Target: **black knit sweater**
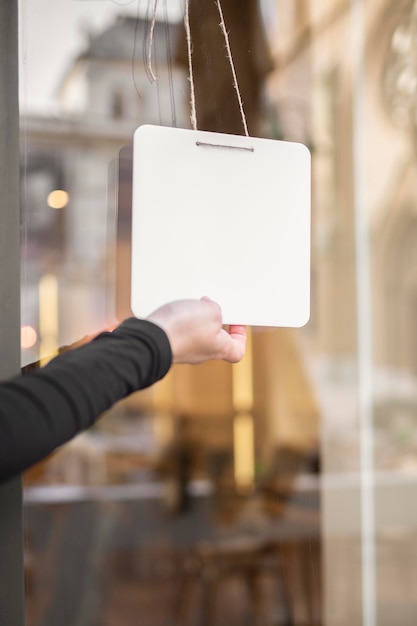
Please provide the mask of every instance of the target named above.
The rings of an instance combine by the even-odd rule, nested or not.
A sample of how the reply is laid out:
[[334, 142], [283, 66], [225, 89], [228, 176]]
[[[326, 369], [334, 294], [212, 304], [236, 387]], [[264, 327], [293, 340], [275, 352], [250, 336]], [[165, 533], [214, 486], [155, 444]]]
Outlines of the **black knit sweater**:
[[0, 384], [0, 481], [4, 481], [42, 459], [58, 447], [92, 425], [100, 415], [117, 401], [137, 390], [145, 388], [162, 378], [171, 367], [172, 355], [168, 338], [162, 329], [149, 321], [130, 318], [111, 333], [105, 332], [96, 337], [92, 342], [58, 356], [44, 367]]

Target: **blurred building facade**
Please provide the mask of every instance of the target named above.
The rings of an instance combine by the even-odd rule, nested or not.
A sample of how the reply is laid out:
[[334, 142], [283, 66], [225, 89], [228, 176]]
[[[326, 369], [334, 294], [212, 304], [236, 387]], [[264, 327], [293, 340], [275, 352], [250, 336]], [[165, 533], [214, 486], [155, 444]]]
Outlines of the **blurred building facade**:
[[[184, 42], [182, 25], [156, 22], [151, 56], [149, 50], [150, 22], [121, 16], [103, 32], [93, 37], [64, 75], [59, 90], [62, 114], [59, 118], [26, 117], [22, 120], [23, 138], [26, 145], [24, 187], [25, 232], [23, 252], [27, 257], [26, 281], [23, 291], [23, 310], [28, 316], [23, 323], [35, 325], [38, 317], [39, 343], [25, 354], [28, 361], [37, 354], [43, 358], [45, 349], [66, 345], [113, 322], [116, 310], [125, 315], [129, 314], [130, 250], [123, 233], [117, 242], [117, 214], [130, 211], [129, 201], [120, 202], [120, 181], [129, 174], [130, 160], [119, 159], [119, 151], [129, 146], [134, 129], [142, 123], [189, 126], [189, 93], [182, 53]], [[309, 446], [316, 443], [318, 417], [312, 393], [305, 391], [306, 377], [289, 333], [264, 332], [255, 330], [253, 349], [258, 355], [254, 369], [250, 357], [240, 385], [254, 387], [248, 408], [256, 417], [256, 440], [261, 456], [272, 453], [277, 438], [286, 443]], [[201, 420], [199, 426], [202, 439], [226, 450], [233, 444], [234, 407], [232, 369], [228, 364], [216, 363], [198, 368], [175, 368], [154, 394], [156, 410]], [[273, 67], [259, 15], [254, 24], [248, 19], [258, 10], [250, 3], [248, 18], [243, 21], [240, 32], [257, 42], [258, 69], [250, 69], [249, 73], [258, 72], [259, 87], [253, 103], [252, 124], [261, 118], [263, 102], [263, 78]], [[58, 282], [56, 342], [46, 343], [39, 325], [39, 282], [43, 274], [52, 274]], [[233, 88], [228, 60], [224, 55], [224, 65], [218, 72], [219, 85], [213, 92], [211, 105], [206, 100], [208, 121], [223, 97], [222, 84]], [[283, 364], [282, 384], [265, 376], [263, 364], [266, 350], [270, 350], [273, 360], [278, 353]], [[69, 195], [68, 206], [53, 211], [45, 202], [48, 189], [65, 189]], [[219, 130], [230, 133], [230, 123], [242, 126], [237, 100], [229, 119], [226, 115]], [[241, 9], [226, 3], [226, 15], [231, 23]], [[246, 59], [244, 55], [236, 70], [246, 81]], [[200, 73], [197, 53], [195, 81], [204, 84], [206, 75]], [[277, 409], [285, 401], [288, 406], [281, 421], [276, 419]], [[201, 46], [219, 47], [219, 37], [209, 44], [201, 36]], [[118, 254], [117, 276], [113, 268]], [[156, 82], [150, 75], [151, 70], [157, 74]], [[274, 359], [267, 369], [278, 366]], [[173, 66], [175, 56], [181, 62]], [[127, 195], [132, 190], [128, 180]], [[210, 16], [217, 23], [218, 15]], [[239, 38], [231, 39], [238, 46]], [[135, 55], [132, 59], [132, 41]], [[294, 410], [298, 416], [294, 423]]]
[[[241, 479], [239, 498], [261, 482], [277, 496], [280, 480], [291, 464], [305, 473], [318, 473], [306, 462], [317, 454], [322, 474], [320, 520], [324, 605], [318, 624], [361, 624], [364, 601], [363, 536], [361, 513], [363, 418], [360, 393], [369, 377], [369, 407], [373, 428], [373, 472], [391, 472], [388, 482], [375, 487], [376, 600], [380, 624], [414, 624], [414, 599], [395, 580], [416, 580], [415, 567], [406, 560], [390, 560], [389, 554], [415, 554], [417, 518], [409, 503], [413, 501], [413, 472], [417, 465], [417, 277], [415, 153], [417, 72], [415, 47], [417, 4], [414, 0], [351, 2], [344, 0], [268, 1], [268, 21], [263, 26], [255, 2], [223, 1], [238, 77], [249, 108], [248, 118], [257, 135], [307, 144], [312, 152], [313, 176], [311, 322], [303, 329], [251, 329], [247, 356], [239, 368], [215, 362], [197, 368], [176, 366], [154, 390], [130, 399], [104, 422], [102, 437], [133, 427], [129, 418], [145, 414], [149, 449], [170, 442], [178, 422], [186, 425], [186, 436], [198, 452], [201, 444], [212, 453], [215, 474], [230, 499], [230, 511], [236, 507], [234, 479]], [[23, 323], [35, 326], [44, 342], [52, 326], [55, 348], [113, 322], [117, 305], [128, 315], [129, 265], [128, 227], [130, 154], [128, 148], [134, 130], [141, 122], [189, 127], [189, 89], [184, 32], [181, 25], [156, 22], [152, 56], [149, 52], [150, 22], [133, 17], [119, 19], [91, 39], [64, 76], [60, 87], [61, 115], [55, 118], [26, 117], [22, 120], [23, 160]], [[191, 25], [199, 29], [194, 42], [195, 74], [204, 125], [220, 132], [242, 132], [241, 120], [213, 3], [191, 3]], [[82, 453], [95, 463], [90, 482], [131, 481], [150, 461], [123, 449], [124, 437], [103, 464], [103, 455], [81, 444]], [[56, 317], [41, 328], [39, 279], [51, 274], [57, 279]], [[68, 191], [70, 201], [61, 209], [50, 209], [44, 199], [54, 188]], [[128, 221], [123, 236], [117, 241], [116, 202]], [[28, 362], [44, 355], [39, 343], [25, 353]], [[59, 461], [53, 475], [68, 479]], [[282, 458], [292, 450], [291, 463], [283, 469]], [[243, 469], [235, 466], [238, 455], [244, 459]], [[197, 473], [207, 476], [198, 459]], [[309, 565], [320, 568], [320, 560], [310, 560]], [[211, 84], [209, 98], [203, 87]]]
[[[340, 438], [340, 431], [357, 432], [357, 259], [355, 186], [364, 183], [364, 203], [369, 213], [372, 317], [371, 322], [376, 408], [383, 422], [397, 402], [406, 422], [413, 417], [416, 386], [416, 279], [414, 269], [414, 107], [412, 41], [415, 16], [415, 4], [404, 1], [394, 5], [377, 0], [366, 4], [363, 119], [364, 179], [355, 180], [355, 57], [344, 53], [353, 36], [354, 20], [348, 2], [323, 2], [277, 3], [267, 22], [268, 40], [263, 42], [261, 20], [242, 20], [240, 41], [257, 41], [256, 57], [261, 86], [255, 109], [263, 135], [308, 144], [313, 154], [312, 281], [312, 318], [304, 331], [254, 329], [250, 365], [257, 454], [266, 459], [278, 443], [310, 448], [318, 445], [320, 415], [325, 417], [325, 436], [344, 447], [351, 437]], [[67, 343], [114, 321], [115, 276], [113, 271], [116, 239], [115, 188], [108, 185], [119, 150], [130, 143], [134, 129], [142, 123], [188, 126], [188, 85], [185, 69], [173, 63], [175, 57], [184, 65], [184, 42], [181, 25], [156, 22], [151, 56], [148, 51], [150, 22], [122, 16], [92, 39], [64, 75], [59, 89], [62, 108], [61, 118], [25, 117], [22, 122], [22, 137], [25, 142], [23, 208], [25, 213], [23, 253], [27, 259], [23, 298], [24, 324], [39, 324], [39, 280], [44, 273], [56, 274], [60, 283], [58, 345]], [[227, 446], [232, 435], [233, 400], [231, 368], [220, 364], [173, 372], [160, 386], [161, 407], [168, 412], [219, 420], [220, 437]], [[48, 189], [67, 189], [70, 203], [64, 209], [51, 210], [44, 201]], [[196, 49], [195, 81], [206, 82], [206, 69]], [[233, 39], [238, 75], [245, 76], [246, 58], [239, 64], [239, 38]], [[226, 17], [233, 24], [239, 12], [233, 3], [225, 3]], [[39, 354], [39, 344], [26, 355], [28, 361]], [[209, 46], [198, 33], [196, 48]], [[159, 78], [154, 83], [149, 75], [154, 70]], [[241, 114], [235, 106], [236, 127]], [[127, 301], [128, 280], [122, 297]], [[215, 109], [218, 87], [212, 95]], [[197, 21], [199, 8], [190, 16]]]
[[[325, 2], [277, 2], [271, 41], [276, 68], [267, 84], [280, 138], [305, 142], [311, 147], [313, 160], [312, 273], [312, 317], [303, 339], [309, 347], [304, 351], [319, 406], [322, 473], [338, 476], [363, 469], [363, 437], [367, 437], [364, 418], [372, 420], [372, 446], [365, 449], [374, 472], [412, 472], [416, 469], [417, 382], [416, 373], [416, 262], [415, 111], [417, 78], [415, 56], [416, 2], [407, 0], [394, 3], [381, 0], [355, 4], [336, 0]], [[334, 574], [341, 562], [353, 577], [364, 544], [359, 541], [362, 509], [356, 496], [349, 498], [349, 508], [331, 490], [323, 492], [323, 524], [327, 532], [324, 550], [325, 623], [359, 623], [359, 608], [371, 576], [375, 584], [378, 623], [412, 623], [412, 601], [404, 593], [387, 591], [386, 541], [393, 523], [404, 529], [396, 544], [413, 551], [415, 518], [406, 503], [410, 495], [400, 480], [395, 489], [398, 508], [394, 521], [385, 509], [388, 495], [384, 485], [368, 492], [376, 507], [375, 517], [377, 568], [362, 572], [362, 582], [353, 583], [348, 593]], [[398, 566], [398, 576], [415, 576], [404, 563]], [[361, 393], [367, 393], [366, 412], [361, 407]]]
[[[277, 3], [277, 29], [271, 39], [277, 68], [268, 81], [269, 98], [274, 104], [281, 138], [300, 141], [311, 147], [313, 157], [312, 278], [312, 317], [307, 331], [317, 360], [315, 370], [323, 373], [321, 380], [340, 380], [355, 398], [358, 343], [358, 275], [357, 204], [357, 190], [360, 186], [362, 208], [369, 220], [370, 301], [371, 313], [369, 329], [371, 334], [374, 399], [376, 408], [387, 400], [414, 403], [416, 390], [415, 346], [417, 329], [415, 323], [415, 191], [413, 174], [415, 166], [415, 65], [412, 49], [416, 7], [414, 2], [386, 3], [376, 0], [363, 7], [364, 58], [360, 60], [353, 46], [360, 34], [354, 32], [360, 27], [348, 2], [325, 2]], [[354, 405], [347, 405], [342, 399], [329, 407], [336, 430], [344, 423], [343, 412], [356, 416]], [[358, 104], [358, 74], [363, 101]], [[361, 118], [360, 138], [357, 125], [358, 105]], [[361, 151], [360, 171], [357, 167], [358, 144]], [[352, 54], [346, 54], [346, 47], [351, 44]]]
[[[21, 119], [22, 151], [22, 250], [25, 266], [22, 296], [22, 324], [33, 326], [40, 335], [38, 342], [23, 353], [24, 364], [47, 356], [39, 323], [39, 282], [44, 274], [52, 274], [58, 283], [59, 292], [55, 343], [56, 347], [68, 344], [115, 322], [115, 286], [114, 263], [117, 232], [117, 179], [116, 166], [120, 150], [131, 143], [134, 130], [142, 123], [169, 125], [187, 125], [186, 79], [182, 71], [171, 67], [172, 49], [178, 36], [178, 26], [157, 21], [153, 34], [152, 64], [159, 80], [154, 82], [149, 75], [149, 54], [143, 47], [149, 40], [149, 24], [146, 20], [120, 16], [101, 33], [89, 37], [84, 49], [63, 74], [61, 84], [57, 87], [61, 114], [52, 116], [26, 115]], [[49, 192], [63, 189], [68, 195], [63, 206], [52, 208], [48, 203]]]

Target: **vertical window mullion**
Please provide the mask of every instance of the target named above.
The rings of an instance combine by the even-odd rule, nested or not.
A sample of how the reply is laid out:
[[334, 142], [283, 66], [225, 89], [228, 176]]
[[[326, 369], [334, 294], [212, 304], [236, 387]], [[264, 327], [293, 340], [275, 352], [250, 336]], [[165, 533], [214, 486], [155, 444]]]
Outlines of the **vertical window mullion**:
[[[18, 0], [0, 0], [0, 200], [0, 381], [20, 372], [20, 256], [19, 233], [19, 121], [18, 98]], [[9, 626], [24, 626], [24, 594], [22, 510], [22, 486], [20, 477], [0, 486], [0, 623]]]

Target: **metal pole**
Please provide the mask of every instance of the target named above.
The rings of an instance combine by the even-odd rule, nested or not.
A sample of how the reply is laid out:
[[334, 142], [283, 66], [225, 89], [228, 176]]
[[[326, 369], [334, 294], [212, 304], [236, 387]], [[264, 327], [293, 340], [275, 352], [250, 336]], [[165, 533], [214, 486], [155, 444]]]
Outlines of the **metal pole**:
[[[19, 232], [19, 121], [18, 96], [18, 0], [0, 0], [0, 203], [0, 355], [0, 381], [19, 373], [20, 369], [20, 257]], [[16, 478], [0, 487], [0, 623], [9, 626], [24, 626], [24, 583], [23, 566], [22, 493], [21, 478]]]

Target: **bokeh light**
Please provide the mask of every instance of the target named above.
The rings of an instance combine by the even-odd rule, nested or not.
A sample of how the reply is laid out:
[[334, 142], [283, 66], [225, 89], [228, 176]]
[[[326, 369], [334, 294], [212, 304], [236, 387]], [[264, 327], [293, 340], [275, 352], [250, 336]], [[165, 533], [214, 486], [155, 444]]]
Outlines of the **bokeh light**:
[[60, 189], [56, 189], [49, 193], [47, 200], [48, 206], [54, 209], [61, 209], [65, 207], [68, 203], [69, 199], [69, 194], [65, 191]]
[[21, 327], [21, 345], [22, 349], [29, 349], [33, 347], [36, 343], [38, 339], [37, 331], [30, 325], [26, 325]]

